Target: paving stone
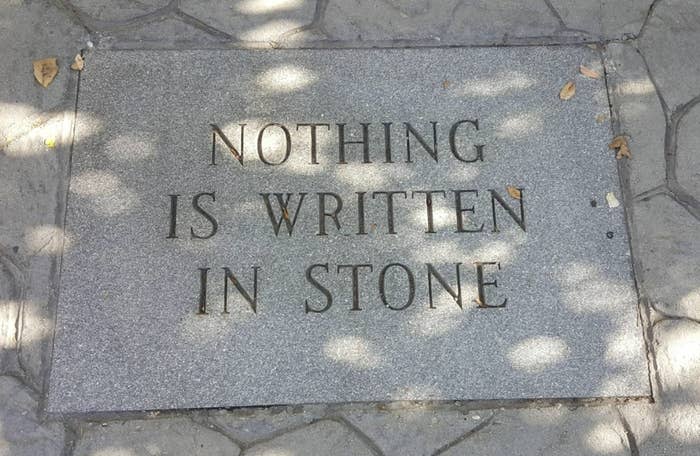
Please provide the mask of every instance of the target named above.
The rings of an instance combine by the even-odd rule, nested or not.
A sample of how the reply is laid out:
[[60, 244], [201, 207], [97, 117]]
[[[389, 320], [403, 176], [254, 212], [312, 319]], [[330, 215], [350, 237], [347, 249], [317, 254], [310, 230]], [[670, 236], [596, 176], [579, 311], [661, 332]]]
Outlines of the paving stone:
[[33, 394], [16, 379], [9, 377], [0, 377], [0, 456], [49, 456], [62, 454], [64, 443], [64, 431], [61, 423], [41, 423], [37, 417], [38, 404]]
[[680, 122], [677, 143], [677, 163], [676, 170], [678, 182], [682, 187], [700, 201], [700, 130], [698, 127], [700, 124], [700, 103], [692, 108], [684, 117]]
[[316, 1], [310, 0], [275, 0], [271, 1], [257, 0], [216, 0], [208, 2], [200, 2], [189, 0], [181, 1], [180, 9], [211, 26], [228, 34], [238, 41], [259, 42], [277, 41], [281, 35], [294, 29], [310, 23], [314, 16]]
[[[135, 27], [98, 33], [100, 49], [161, 48], [175, 48], [184, 43], [188, 45], [214, 43], [221, 39], [182, 21], [176, 17], [168, 17]], [[89, 53], [86, 61], [89, 66]]]
[[15, 290], [14, 297], [0, 296], [0, 300], [12, 299], [8, 306], [19, 308], [22, 300], [20, 360], [31, 382], [38, 387], [43, 383], [42, 370], [53, 333], [53, 313], [49, 306], [52, 289], [51, 284], [52, 268], [60, 255], [65, 239], [61, 227], [62, 217], [59, 206], [65, 192], [68, 157], [71, 141], [73, 110], [66, 110], [62, 113], [57, 114], [39, 126], [11, 141], [0, 155], [0, 207], [0, 246], [14, 255], [22, 265], [21, 289]]
[[695, 96], [700, 95], [700, 61], [697, 44], [700, 39], [700, 3], [694, 1], [690, 2], [686, 0], [666, 0], [659, 3], [648, 23], [640, 42], [640, 48], [645, 56], [650, 67], [653, 76], [659, 85], [661, 93], [671, 109], [689, 101]]
[[70, 0], [70, 3], [76, 7], [82, 12], [94, 18], [103, 21], [124, 21], [148, 14], [165, 6], [169, 3], [169, 0]]
[[441, 454], [445, 456], [460, 456], [464, 455], [477, 456], [504, 455], [534, 456], [547, 455], [569, 456], [600, 455], [628, 455], [627, 440], [623, 427], [613, 407], [581, 408], [569, 410], [564, 407], [540, 408], [498, 412], [489, 425], [470, 436]]
[[121, 422], [91, 423], [82, 428], [74, 452], [74, 456], [108, 456], [137, 455], [162, 456], [171, 455], [206, 456], [236, 456], [240, 454], [238, 446], [222, 434], [203, 427], [183, 418], [166, 419], [136, 420]]
[[259, 440], [266, 439], [287, 429], [295, 428], [319, 419], [323, 414], [323, 406], [306, 406], [299, 409], [278, 407], [248, 410], [242, 409], [235, 411], [218, 410], [209, 412], [208, 417], [209, 422], [219, 427], [223, 432], [237, 440], [247, 444]]
[[613, 108], [617, 112], [620, 131], [628, 136], [633, 158], [623, 162], [628, 172], [633, 196], [665, 183], [664, 141], [666, 120], [659, 99], [640, 54], [632, 45], [612, 43], [607, 46], [606, 59], [609, 85]]
[[550, 0], [568, 28], [584, 30], [592, 35], [606, 40], [627, 38], [638, 34], [645, 19], [652, 0], [581, 1], [573, 0]]
[[559, 23], [542, 0], [514, 1], [510, 0], [495, 2], [488, 0], [464, 2], [449, 0], [438, 2], [421, 1], [411, 2], [360, 0], [353, 1], [331, 0], [326, 11], [324, 27], [331, 39], [360, 41], [409, 39], [416, 40], [427, 40], [445, 44], [488, 44], [508, 42], [514, 39], [552, 34], [558, 29]]
[[623, 39], [632, 37], [638, 35], [641, 29], [653, 0], [617, 0], [613, 1], [601, 0], [601, 26], [603, 39]]
[[[3, 63], [0, 67], [0, 145], [0, 152], [9, 139], [16, 138], [47, 118], [46, 111], [57, 109], [70, 108], [74, 102], [76, 75], [71, 73], [69, 66], [74, 56], [84, 45], [84, 31], [62, 11], [49, 2], [42, 0], [16, 4], [0, 1], [0, 42], [13, 44], [0, 47], [0, 57]], [[48, 88], [42, 87], [34, 80], [32, 60], [56, 56], [60, 67], [57, 76]]]
[[700, 275], [700, 238], [697, 234], [700, 229], [700, 221], [692, 217], [688, 212], [669, 197], [658, 195], [647, 201], [635, 202], [633, 225], [636, 235], [634, 245], [637, 250], [635, 254], [642, 264], [641, 278], [643, 293], [648, 296], [659, 310], [674, 316], [685, 316], [693, 318], [700, 318], [700, 285], [697, 280]]
[[466, 432], [477, 426], [490, 416], [491, 412], [487, 411], [478, 411], [466, 412], [443, 410], [431, 408], [412, 409], [381, 411], [366, 409], [354, 412], [344, 413], [345, 417], [371, 439], [382, 451], [387, 456], [391, 455], [414, 456], [431, 455], [438, 449], [448, 444], [458, 438]]
[[700, 454], [700, 324], [685, 320], [665, 320], [655, 325], [653, 332], [653, 343], [656, 355], [659, 386], [655, 404], [626, 405], [620, 409], [629, 423], [636, 440], [641, 455], [667, 456], [687, 456]]
[[252, 447], [245, 452], [245, 456], [299, 455], [310, 456], [360, 456], [377, 454], [356, 433], [340, 423], [329, 420], [323, 420], [298, 430], [293, 431]]

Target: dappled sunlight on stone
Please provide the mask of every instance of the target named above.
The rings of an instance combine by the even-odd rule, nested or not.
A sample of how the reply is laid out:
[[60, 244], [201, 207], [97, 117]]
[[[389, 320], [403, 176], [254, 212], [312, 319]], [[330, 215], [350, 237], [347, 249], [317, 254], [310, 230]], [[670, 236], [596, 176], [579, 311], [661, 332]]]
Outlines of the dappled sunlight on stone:
[[331, 359], [356, 368], [365, 369], [378, 367], [382, 361], [380, 357], [367, 341], [359, 337], [351, 336], [343, 336], [334, 338], [326, 342], [323, 348], [324, 354]]
[[69, 249], [71, 245], [71, 239], [62, 228], [54, 225], [42, 225], [40, 226], [30, 227], [25, 230], [24, 239], [25, 249], [32, 255], [60, 255], [63, 248]]
[[245, 0], [238, 3], [234, 8], [238, 11], [244, 14], [254, 15], [274, 13], [274, 12], [289, 11], [303, 6], [303, 0]]
[[[16, 344], [16, 319], [20, 307], [20, 303], [13, 300], [6, 300], [0, 299], [0, 356], [3, 350], [14, 349]], [[0, 433], [2, 431], [0, 426]]]
[[147, 159], [153, 157], [155, 153], [154, 146], [149, 140], [132, 133], [119, 135], [114, 138], [106, 142], [105, 149], [105, 154], [112, 160], [119, 162], [138, 161]]
[[[109, 447], [90, 453], [90, 456], [139, 456], [134, 452], [124, 448]], [[159, 452], [157, 448], [154, 449]], [[154, 454], [159, 454], [157, 453], [151, 453]]]
[[264, 89], [274, 92], [288, 92], [302, 89], [317, 81], [317, 76], [311, 70], [292, 64], [285, 64], [266, 71], [258, 77], [258, 84]]
[[426, 308], [421, 312], [415, 315], [405, 323], [408, 330], [415, 334], [425, 337], [434, 337], [444, 335], [458, 328], [461, 323], [464, 319], [469, 318], [469, 314], [476, 308], [468, 297], [476, 295], [466, 288], [469, 287], [463, 287], [463, 309], [460, 309], [455, 300], [446, 290], [439, 293], [434, 293], [434, 303], [435, 309]]
[[542, 115], [536, 112], [525, 112], [527, 113], [514, 114], [505, 119], [496, 129], [496, 136], [504, 138], [516, 138], [541, 133], [544, 126]]
[[260, 26], [253, 28], [241, 33], [240, 36], [242, 40], [251, 41], [257, 41], [264, 37], [271, 37], [276, 36], [300, 26], [303, 25], [302, 23], [288, 20], [276, 20], [274, 21], [270, 21]]
[[682, 297], [680, 301], [681, 306], [684, 307], [690, 308], [700, 302], [700, 287]]
[[[69, 125], [68, 119], [71, 114], [62, 113], [58, 114], [39, 125], [25, 125], [21, 123], [4, 131], [0, 132], [0, 146], [4, 155], [13, 158], [23, 158], [40, 156], [48, 154], [55, 154], [58, 148], [67, 145], [63, 143], [64, 135]], [[29, 144], [39, 144], [39, 147], [34, 146], [30, 147]], [[38, 122], [44, 121], [39, 118]], [[8, 144], [7, 148], [4, 144]]]
[[357, 163], [349, 163], [341, 167], [337, 167], [335, 175], [339, 180], [357, 190], [365, 190], [369, 188], [378, 188], [381, 186], [387, 185], [388, 181], [386, 173], [381, 168], [375, 167], [370, 167], [365, 164]]
[[498, 74], [486, 79], [484, 78], [465, 81], [458, 86], [458, 93], [465, 96], [497, 96], [504, 95], [510, 92], [529, 88], [535, 85], [536, 81], [521, 73], [512, 71]]
[[562, 288], [562, 295], [568, 307], [577, 312], [585, 313], [598, 312], [610, 312], [614, 311], [610, 303], [622, 303], [636, 300], [633, 289], [629, 285], [610, 280], [605, 278], [599, 266], [591, 265], [573, 261], [563, 272], [559, 277]]
[[618, 332], [620, 333], [612, 334], [608, 339], [608, 343], [605, 355], [606, 361], [612, 364], [622, 366], [629, 366], [638, 361], [638, 352], [640, 349], [638, 342], [638, 334], [623, 332]]
[[655, 89], [651, 81], [647, 77], [642, 79], [634, 80], [627, 80], [622, 82], [617, 85], [617, 89], [621, 95], [642, 95], [646, 94], [653, 93]]
[[104, 216], [113, 216], [125, 213], [138, 202], [138, 197], [136, 193], [128, 189], [120, 179], [115, 175], [107, 171], [88, 171], [76, 176], [73, 176], [71, 180], [71, 191], [81, 196], [93, 199], [93, 207], [95, 211]]
[[489, 242], [475, 250], [473, 254], [475, 258], [487, 258], [491, 261], [497, 260], [502, 262], [506, 262], [512, 258], [515, 252], [517, 245], [525, 241], [519, 242], [515, 240], [510, 240], [506, 241], [500, 240]]
[[540, 372], [546, 369], [554, 367], [558, 363], [564, 360], [569, 354], [569, 349], [565, 341], [558, 338], [546, 336], [538, 336], [526, 340], [518, 344], [509, 351], [508, 357], [512, 365], [517, 369], [531, 373]]
[[700, 442], [700, 407], [694, 404], [676, 404], [669, 407], [665, 412], [666, 418], [664, 422], [666, 423], [666, 431], [678, 441], [686, 443], [695, 443]]
[[611, 454], [619, 454], [626, 449], [623, 438], [617, 431], [616, 427], [613, 427], [613, 423], [598, 423], [585, 437], [585, 441], [587, 446], [598, 454], [602, 455]]

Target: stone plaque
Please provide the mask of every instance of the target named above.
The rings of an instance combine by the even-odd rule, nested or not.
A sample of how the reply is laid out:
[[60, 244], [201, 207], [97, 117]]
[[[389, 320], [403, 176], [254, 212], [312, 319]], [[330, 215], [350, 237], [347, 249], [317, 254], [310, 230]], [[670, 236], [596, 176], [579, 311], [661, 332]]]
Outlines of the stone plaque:
[[[609, 122], [599, 122], [608, 111], [604, 81], [578, 75], [579, 64], [600, 65], [598, 53], [586, 47], [471, 49], [92, 52], [81, 75], [48, 406], [52, 413], [363, 401], [607, 397], [649, 395], [649, 384], [623, 208], [605, 200], [608, 193], [621, 197]], [[576, 94], [569, 102], [558, 99], [560, 87], [575, 80]]]

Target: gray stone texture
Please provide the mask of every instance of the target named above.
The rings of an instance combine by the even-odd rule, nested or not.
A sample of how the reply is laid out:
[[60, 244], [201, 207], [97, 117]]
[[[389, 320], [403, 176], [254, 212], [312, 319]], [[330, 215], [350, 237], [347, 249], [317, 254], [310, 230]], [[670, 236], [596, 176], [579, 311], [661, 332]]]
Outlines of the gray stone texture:
[[229, 35], [234, 41], [251, 42], [269, 42], [279, 40], [283, 35], [303, 26], [308, 25], [313, 19], [316, 1], [308, 0], [276, 0], [272, 1], [250, 0], [218, 0], [207, 2], [205, 7], [198, 1], [185, 0], [181, 2], [180, 7], [182, 11]]
[[73, 452], [73, 456], [134, 455], [164, 456], [169, 455], [215, 456], [238, 456], [241, 450], [236, 444], [222, 434], [200, 426], [185, 418], [163, 418], [161, 419], [99, 422], [84, 424], [78, 434], [78, 441]]
[[573, 410], [560, 406], [555, 408], [532, 409], [505, 411], [498, 412], [489, 425], [441, 453], [445, 456], [457, 456], [466, 455], [475, 456], [508, 455], [531, 456], [550, 455], [567, 456], [630, 455], [628, 443], [624, 429], [614, 408], [610, 407], [580, 408]]
[[221, 410], [214, 410], [206, 412], [206, 423], [208, 423], [235, 440], [248, 445], [260, 440], [269, 439], [318, 420], [325, 415], [323, 406], [308, 406], [299, 408], [285, 407], [278, 407], [247, 409], [240, 409], [235, 411]]
[[320, 456], [332, 455], [337, 456], [378, 456], [378, 452], [358, 435], [346, 426], [336, 421], [328, 420], [322, 420], [303, 428], [283, 435], [266, 442], [256, 445], [245, 451], [244, 456], [259, 456], [284, 455], [289, 454], [293, 455]]
[[401, 40], [426, 40], [441, 44], [456, 43], [482, 44], [507, 42], [513, 39], [554, 34], [560, 24], [542, 0], [492, 2], [485, 0], [470, 2], [460, 2], [456, 0], [433, 2], [422, 0], [408, 2], [359, 0], [350, 1], [330, 0], [322, 26], [331, 40], [375, 41]]
[[38, 405], [34, 394], [13, 377], [1, 376], [0, 381], [0, 456], [58, 456], [62, 454], [64, 443], [64, 433], [63, 426], [59, 423], [41, 423], [38, 418]]
[[700, 229], [700, 220], [696, 219], [672, 199], [664, 195], [658, 195], [648, 200], [635, 202], [633, 213], [633, 224], [636, 235], [636, 257], [641, 261], [642, 271], [637, 271], [640, 276], [643, 292], [651, 301], [653, 306], [665, 314], [695, 318], [700, 318], [700, 285], [697, 280], [700, 275], [700, 240], [697, 234]]
[[685, 320], [664, 320], [653, 327], [653, 343], [656, 355], [658, 390], [656, 396], [656, 404], [646, 404], [628, 405], [622, 408], [623, 413], [629, 423], [641, 455], [668, 456], [687, 456], [700, 454], [700, 324]]
[[[51, 290], [50, 274], [53, 261], [60, 254], [62, 229], [57, 228], [56, 221], [60, 219], [60, 202], [65, 192], [63, 176], [70, 142], [77, 76], [68, 69], [73, 58], [83, 45], [84, 31], [67, 13], [49, 2], [36, 1], [32, 2], [6, 2], [0, 5], [0, 41], [13, 44], [3, 50], [3, 64], [0, 68], [0, 209], [0, 273], [3, 283], [0, 292], [0, 371], [21, 374], [37, 388], [43, 383], [43, 368], [53, 329], [53, 315], [48, 307]], [[41, 87], [33, 77], [32, 60], [54, 56], [58, 58], [59, 73], [48, 88]], [[54, 142], [54, 147], [46, 146], [47, 140]]]
[[[176, 52], [94, 52], [82, 77], [66, 231], [71, 243], [64, 253], [58, 322], [49, 400], [53, 412], [388, 400], [635, 396], [648, 394], [648, 383], [622, 208], [610, 209], [601, 203], [607, 191], [619, 192], [615, 159], [606, 147], [611, 137], [609, 125], [594, 122], [608, 101], [602, 81], [576, 76], [579, 64], [599, 58], [596, 52], [584, 46], [567, 48]], [[413, 144], [415, 162], [363, 165], [351, 150], [348, 165], [338, 165], [336, 133], [319, 137], [319, 165], [309, 165], [308, 134], [294, 132], [291, 160], [280, 167], [264, 166], [254, 155], [255, 137], [248, 133], [244, 168], [226, 154], [212, 167], [210, 122], [220, 123], [230, 136], [241, 120], [255, 133], [267, 121], [291, 125], [317, 119], [352, 124], [380, 119], [424, 126], [429, 118], [439, 121], [443, 157], [437, 164]], [[366, 208], [367, 238], [355, 236], [354, 192], [447, 188], [505, 189], [507, 185], [522, 185], [530, 222], [527, 234], [501, 217], [501, 233], [485, 232], [478, 238], [455, 234], [449, 202], [435, 202], [435, 210], [447, 214], [434, 237], [425, 234], [425, 204], [396, 202], [398, 235], [387, 235], [385, 207], [369, 199]], [[427, 284], [418, 269], [426, 260], [443, 269], [457, 262], [502, 261], [499, 290], [488, 299], [511, 298], [505, 310], [477, 309], [474, 272], [463, 272], [464, 310], [445, 293], [437, 296], [436, 309], [428, 309]], [[303, 208], [293, 236], [273, 235], [259, 192], [312, 192], [337, 191], [347, 202], [341, 234], [334, 228], [319, 240], [315, 202]], [[212, 271], [208, 316], [197, 316], [198, 267], [230, 267], [250, 290], [250, 267], [262, 266], [257, 315], [233, 292], [230, 315], [221, 315], [221, 285]], [[220, 234], [206, 242], [186, 238], [188, 224], [198, 231], [208, 228], [181, 206], [181, 239], [167, 240], [168, 194], [192, 195], [202, 191], [216, 191]], [[375, 286], [380, 266], [402, 260], [417, 272], [415, 304], [401, 313], [384, 308]], [[449, 124], [465, 117], [480, 118], [480, 131], [465, 145], [471, 154], [473, 141], [486, 143], [484, 164], [458, 166], [445, 141]], [[306, 266], [329, 261], [332, 273], [318, 277], [336, 296], [327, 314], [304, 314], [305, 298], [316, 308], [324, 297], [304, 280]], [[336, 264], [374, 262], [375, 272], [361, 279], [361, 312], [352, 312], [348, 277], [335, 273]], [[556, 94], [569, 77], [577, 79], [578, 97], [565, 104]], [[371, 151], [375, 160], [382, 160], [384, 143], [374, 124]], [[406, 299], [395, 294], [402, 277], [388, 276], [389, 300]], [[210, 71], [210, 63], [244, 69], [234, 81], [227, 71]], [[397, 159], [406, 151], [396, 131], [393, 145]], [[389, 81], [382, 69], [405, 68]], [[489, 224], [482, 205], [474, 218]], [[187, 115], [172, 115], [185, 103]], [[533, 264], [543, 269], [533, 276]]]
[[370, 438], [381, 450], [384, 455], [423, 456], [429, 456], [478, 426], [493, 415], [491, 411], [465, 411], [437, 410], [431, 407], [415, 407], [417, 408], [380, 411], [369, 411], [365, 409], [344, 413], [343, 416]]
[[611, 43], [606, 47], [606, 66], [610, 91], [620, 132], [628, 136], [628, 142], [633, 155], [631, 160], [621, 161], [629, 177], [632, 195], [636, 195], [664, 184], [666, 179], [664, 146], [665, 130], [665, 116], [652, 81], [649, 76], [642, 57], [636, 48], [630, 44]]
[[577, 31], [584, 31], [594, 37], [611, 40], [629, 38], [638, 35], [646, 16], [652, 1], [648, 0], [586, 1], [568, 0], [550, 0], [553, 6], [561, 17], [567, 28]]
[[[676, 166], [677, 166], [676, 173], [679, 184], [697, 199], [700, 200], [700, 130], [697, 125], [700, 125], [700, 102], [688, 111], [686, 115], [680, 120], [678, 136]], [[700, 83], [698, 83], [698, 95], [700, 95]]]
[[92, 18], [104, 21], [125, 21], [136, 18], [155, 11], [168, 5], [169, 0], [71, 0], [70, 4], [77, 8], [81, 12], [88, 15]]
[[690, 2], [683, 0], [665, 0], [659, 2], [648, 22], [639, 43], [639, 47], [644, 54], [662, 95], [672, 110], [689, 101], [700, 94], [700, 80], [697, 76], [700, 72], [697, 43], [700, 39], [700, 31], [697, 26], [700, 21], [700, 8], [696, 2]]

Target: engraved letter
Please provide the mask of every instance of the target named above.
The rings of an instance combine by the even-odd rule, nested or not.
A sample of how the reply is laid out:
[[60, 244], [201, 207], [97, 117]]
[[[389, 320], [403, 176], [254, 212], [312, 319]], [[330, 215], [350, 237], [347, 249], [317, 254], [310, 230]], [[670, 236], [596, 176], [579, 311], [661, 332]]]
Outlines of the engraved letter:
[[498, 202], [500, 206], [504, 209], [523, 231], [526, 231], [525, 225], [523, 192], [524, 189], [518, 188], [521, 197], [518, 200], [520, 208], [519, 207], [520, 217], [517, 216], [514, 211], [495, 190], [489, 190], [491, 194], [493, 230], [493, 232], [499, 232], [496, 219], [496, 208], [495, 203]]
[[166, 239], [177, 239], [178, 237], [176, 233], [177, 221], [177, 200], [180, 195], [178, 194], [167, 195], [170, 197], [170, 217], [169, 234]]
[[454, 156], [460, 161], [470, 163], [478, 161], [483, 161], [483, 151], [484, 145], [474, 145], [474, 147], [476, 154], [474, 158], [470, 159], [465, 158], [460, 155], [457, 150], [456, 143], [456, 133], [458, 128], [461, 124], [468, 123], [473, 124], [478, 132], [479, 128], [478, 119], [474, 120], [463, 120], [459, 121], [452, 125], [449, 135], [449, 139], [451, 151]]
[[455, 292], [451, 286], [447, 282], [430, 263], [426, 263], [428, 274], [429, 308], [436, 308], [433, 304], [432, 284], [431, 277], [434, 276], [442, 286], [453, 298], [459, 307], [462, 308], [462, 299], [460, 275], [460, 267], [461, 263], [455, 263], [457, 287], [457, 292]]
[[410, 139], [410, 134], [412, 134], [426, 151], [432, 157], [435, 162], [438, 162], [437, 135], [437, 122], [431, 121], [433, 134], [433, 147], [431, 148], [426, 142], [423, 138], [413, 127], [410, 123], [406, 122], [404, 124], [406, 127], [406, 138], [407, 158], [407, 162], [412, 162], [411, 158]]
[[206, 309], [206, 305], [207, 305], [206, 301], [207, 283], [207, 275], [210, 268], [198, 268], [200, 272], [200, 287], [199, 302], [199, 306], [197, 314], [207, 314]]
[[193, 208], [211, 223], [212, 227], [211, 231], [209, 234], [202, 236], [195, 233], [193, 227], [190, 228], [191, 238], [196, 239], [208, 239], [215, 235], [218, 229], [218, 224], [215, 218], [203, 209], [199, 204], [199, 199], [203, 196], [210, 196], [213, 202], [216, 201], [214, 192], [209, 193], [203, 192], [195, 195], [192, 201]]
[[333, 301], [332, 296], [329, 290], [319, 283], [312, 275], [312, 273], [315, 268], [319, 268], [324, 269], [326, 273], [329, 272], [328, 263], [323, 264], [314, 264], [310, 266], [306, 269], [306, 280], [310, 283], [325, 295], [326, 299], [326, 305], [320, 309], [316, 309], [310, 306], [307, 298], [305, 301], [305, 313], [322, 313], [328, 310], [331, 306]]
[[[343, 202], [339, 195], [332, 193], [320, 192], [322, 193], [318, 193], [318, 202], [319, 224], [319, 231], [316, 235], [327, 235], [326, 230], [326, 217], [330, 217], [333, 221], [337, 229], [340, 230], [340, 223], [337, 216], [343, 207]], [[326, 212], [325, 196], [332, 196], [336, 202], [335, 209], [331, 212]]]
[[300, 127], [310, 127], [310, 146], [311, 160], [311, 164], [318, 164], [317, 157], [317, 127], [325, 127], [330, 131], [330, 124], [325, 124], [306, 123], [302, 124], [297, 124], [296, 129], [298, 131]]
[[241, 295], [248, 303], [254, 313], [256, 313], [257, 307], [258, 281], [258, 271], [260, 267], [256, 266], [252, 267], [253, 271], [253, 298], [249, 294], [240, 284], [238, 280], [227, 267], [221, 268], [225, 271], [224, 284], [224, 309], [223, 313], [228, 313], [228, 281], [230, 280]]
[[300, 197], [297, 207], [292, 217], [290, 215], [288, 208], [289, 201], [292, 195], [291, 193], [286, 193], [286, 199], [282, 193], [276, 193], [274, 194], [281, 209], [281, 214], [279, 219], [276, 218], [269, 199], [270, 193], [260, 193], [264, 200], [269, 218], [271, 222], [276, 236], [278, 236], [282, 222], [284, 221], [288, 232], [288, 235], [291, 236], [302, 204], [306, 193], [299, 193]]
[[340, 273], [341, 269], [349, 268], [352, 269], [352, 294], [353, 304], [351, 310], [356, 311], [363, 310], [360, 308], [359, 295], [359, 272], [360, 268], [369, 268], [369, 271], [372, 272], [373, 268], [371, 264], [358, 264], [354, 265], [337, 265], [337, 273]]
[[454, 232], [461, 233], [468, 233], [483, 232], [484, 223], [477, 229], [464, 229], [464, 225], [463, 212], [469, 212], [474, 213], [474, 206], [467, 208], [462, 207], [462, 193], [473, 193], [475, 197], [478, 197], [478, 190], [453, 190], [455, 197], [455, 206], [457, 225], [457, 230]]
[[231, 154], [238, 160], [241, 165], [243, 164], [244, 138], [244, 128], [247, 124], [239, 124], [241, 133], [240, 146], [240, 153], [228, 138], [216, 124], [210, 124], [212, 131], [212, 144], [211, 161], [210, 165], [216, 165], [215, 157], [216, 147], [216, 136], [218, 135], [227, 147]]
[[447, 197], [445, 191], [441, 190], [435, 190], [431, 191], [412, 191], [412, 198], [414, 198], [415, 194], [425, 194], [426, 198], [427, 220], [427, 229], [426, 233], [435, 233], [434, 227], [433, 208], [433, 203], [432, 194], [442, 194], [443, 197]]
[[[413, 302], [415, 294], [415, 282], [414, 277], [410, 269], [404, 265], [399, 263], [392, 263], [384, 267], [381, 271], [379, 277], [379, 291], [382, 301], [387, 308], [394, 310], [403, 310], [409, 307]], [[395, 307], [389, 304], [386, 297], [385, 286], [385, 277], [386, 271], [391, 267], [398, 267], [404, 270], [407, 276], [409, 295], [406, 304], [399, 307]]]
[[494, 262], [477, 262], [476, 265], [478, 289], [478, 298], [476, 302], [479, 308], [500, 308], [505, 307], [508, 300], [506, 297], [500, 305], [487, 305], [484, 289], [487, 286], [499, 287], [496, 278], [491, 282], [484, 282], [484, 266], [489, 265], [496, 265], [499, 271], [501, 267], [500, 263]]
[[349, 144], [363, 144], [363, 163], [371, 163], [369, 148], [369, 133], [368, 131], [369, 123], [359, 123], [362, 127], [362, 141], [345, 141], [345, 123], [339, 123], [338, 125], [339, 149], [339, 164], [347, 164], [345, 157], [345, 146]]
[[375, 199], [376, 195], [386, 195], [387, 201], [387, 216], [388, 230], [388, 234], [396, 234], [394, 227], [394, 212], [393, 195], [397, 194], [401, 194], [405, 198], [407, 198], [407, 193], [404, 191], [379, 191], [372, 193], [372, 199]]
[[[271, 123], [264, 126], [260, 131], [258, 135], [257, 141], [257, 145], [258, 153], [260, 160], [264, 163], [270, 165], [279, 165], [285, 162], [289, 157], [291, 150], [291, 139], [289, 131], [282, 124]], [[284, 134], [285, 138], [285, 154], [281, 161], [276, 163], [268, 161], [264, 156], [262, 148], [263, 135], [267, 128], [274, 126], [281, 128]]]

